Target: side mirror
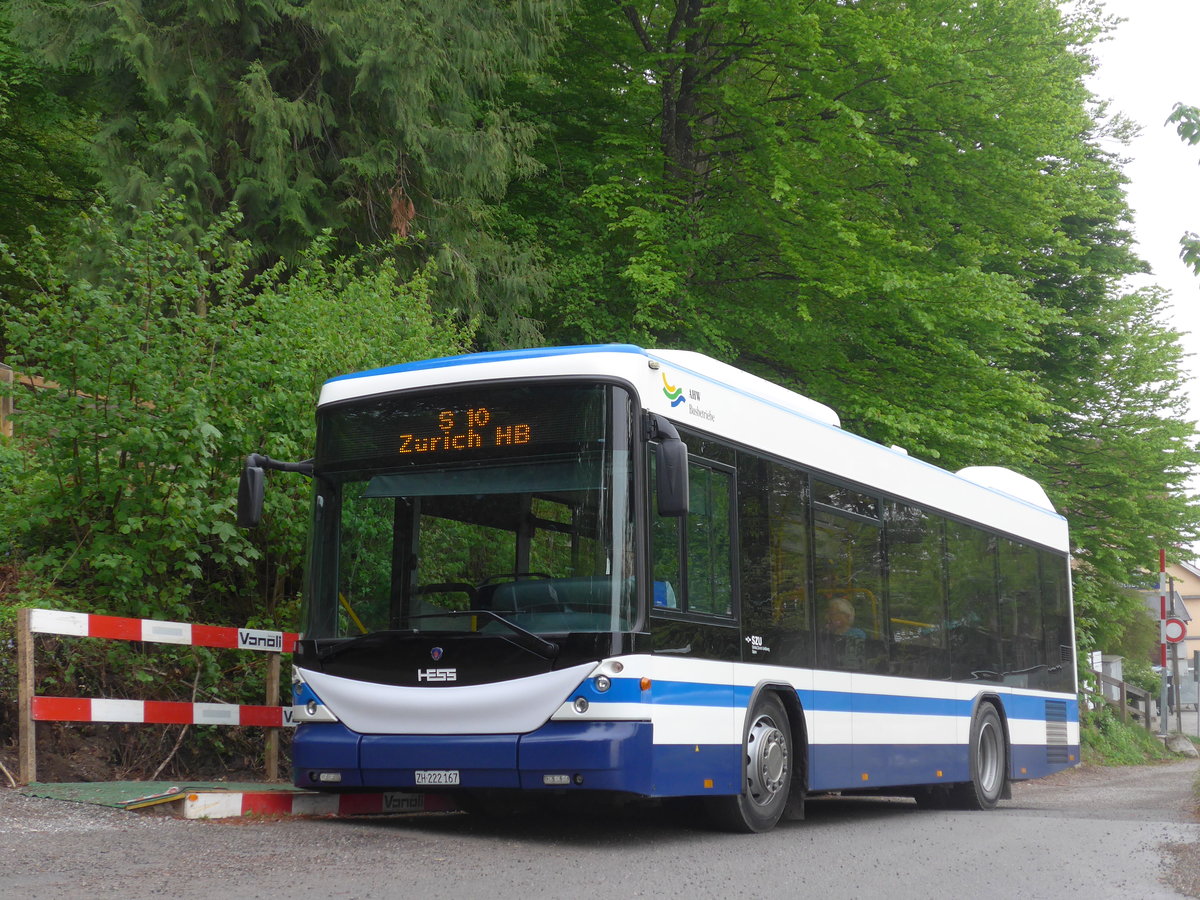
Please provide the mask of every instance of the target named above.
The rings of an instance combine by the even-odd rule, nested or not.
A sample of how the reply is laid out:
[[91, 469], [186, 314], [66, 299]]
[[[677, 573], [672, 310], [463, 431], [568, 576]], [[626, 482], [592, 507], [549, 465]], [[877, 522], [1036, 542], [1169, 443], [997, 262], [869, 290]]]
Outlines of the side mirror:
[[237, 523], [238, 527], [251, 528], [257, 526], [262, 519], [265, 482], [265, 469], [272, 469], [280, 471], [295, 472], [311, 478], [314, 471], [314, 464], [312, 459], [296, 463], [279, 461], [257, 453], [252, 453], [247, 456], [239, 483], [237, 513]]
[[660, 439], [655, 454], [657, 509], [658, 515], [665, 517], [685, 517], [689, 510], [689, 498], [688, 451], [673, 424], [661, 416], [650, 414], [648, 422], [648, 437]]
[[666, 517], [685, 517], [689, 511], [688, 451], [686, 445], [678, 438], [664, 440], [658, 444], [656, 451], [656, 477], [657, 507], [658, 515]]
[[258, 464], [257, 454], [252, 454], [247, 460], [240, 477], [237, 508], [237, 526], [244, 528], [253, 528], [260, 523], [263, 511], [265, 476], [264, 470]]

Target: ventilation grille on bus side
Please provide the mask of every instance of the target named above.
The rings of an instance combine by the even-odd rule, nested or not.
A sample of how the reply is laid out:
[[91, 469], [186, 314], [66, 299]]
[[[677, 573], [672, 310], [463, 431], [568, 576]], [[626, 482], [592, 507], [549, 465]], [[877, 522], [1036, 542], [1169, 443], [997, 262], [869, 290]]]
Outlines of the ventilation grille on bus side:
[[1047, 763], [1064, 763], [1069, 761], [1068, 749], [1067, 704], [1063, 701], [1051, 701], [1047, 700], [1045, 706]]

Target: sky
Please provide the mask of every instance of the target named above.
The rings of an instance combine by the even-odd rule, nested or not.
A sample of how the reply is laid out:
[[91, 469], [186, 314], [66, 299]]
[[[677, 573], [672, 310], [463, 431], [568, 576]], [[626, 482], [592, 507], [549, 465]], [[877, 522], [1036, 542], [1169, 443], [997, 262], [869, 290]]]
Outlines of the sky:
[[[1168, 324], [1184, 333], [1183, 346], [1191, 356], [1186, 360], [1192, 421], [1200, 420], [1200, 279], [1179, 258], [1179, 238], [1186, 232], [1200, 233], [1200, 146], [1186, 145], [1166, 121], [1177, 101], [1200, 107], [1200, 60], [1195, 52], [1200, 31], [1200, 0], [1103, 0], [1107, 13], [1124, 19], [1109, 39], [1093, 49], [1100, 66], [1090, 85], [1094, 95], [1111, 101], [1112, 107], [1142, 126], [1140, 136], [1128, 147], [1110, 147], [1128, 160], [1122, 168], [1129, 180], [1127, 196], [1134, 213], [1134, 232], [1140, 256], [1150, 264], [1154, 274], [1144, 281], [1166, 288], [1172, 295]], [[1200, 494], [1200, 472], [1191, 478], [1191, 493]], [[1193, 557], [1200, 558], [1200, 543], [1191, 547]]]
[[1178, 257], [1180, 236], [1189, 231], [1200, 233], [1200, 147], [1187, 146], [1165, 122], [1177, 102], [1200, 106], [1200, 62], [1195, 51], [1200, 30], [1200, 0], [1103, 0], [1107, 13], [1128, 20], [1118, 26], [1111, 38], [1093, 49], [1100, 66], [1090, 85], [1094, 93], [1141, 126], [1141, 135], [1128, 147], [1111, 146], [1129, 160], [1123, 168], [1130, 181], [1126, 191], [1135, 216], [1134, 231], [1140, 256], [1150, 263], [1154, 273], [1150, 281], [1169, 290], [1173, 297], [1170, 325], [1186, 333], [1184, 346], [1193, 356], [1188, 360], [1192, 417], [1200, 420], [1200, 280]]

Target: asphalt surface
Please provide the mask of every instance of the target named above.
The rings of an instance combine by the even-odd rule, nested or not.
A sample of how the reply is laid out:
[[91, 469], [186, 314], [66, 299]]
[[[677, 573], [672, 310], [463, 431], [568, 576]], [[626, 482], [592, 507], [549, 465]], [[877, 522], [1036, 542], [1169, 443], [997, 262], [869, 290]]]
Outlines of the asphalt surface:
[[1193, 790], [1200, 763], [1192, 761], [1119, 769], [1088, 768], [1017, 786], [1013, 798], [991, 813], [924, 811], [908, 801], [853, 798], [810, 801], [807, 821], [785, 823], [767, 835], [715, 834], [687, 817], [653, 808], [628, 809], [617, 813], [556, 814], [546, 811], [511, 819], [482, 819], [460, 814], [346, 819], [251, 818], [197, 821], [24, 795], [13, 789], [0, 789], [0, 900], [143, 898], [392, 898], [396, 897], [507, 898], [600, 896], [783, 897], [996, 897], [1138, 900], [1142, 898], [1200, 897], [1200, 833]]

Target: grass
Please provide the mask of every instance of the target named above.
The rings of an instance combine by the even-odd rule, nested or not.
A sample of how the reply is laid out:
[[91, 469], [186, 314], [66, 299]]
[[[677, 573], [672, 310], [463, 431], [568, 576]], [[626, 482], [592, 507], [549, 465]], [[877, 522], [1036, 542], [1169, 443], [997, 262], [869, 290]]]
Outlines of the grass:
[[1122, 723], [1110, 709], [1104, 707], [1094, 710], [1081, 710], [1081, 753], [1084, 764], [1110, 766], [1137, 765], [1156, 760], [1175, 759], [1176, 755], [1167, 750], [1159, 739], [1140, 725]]

